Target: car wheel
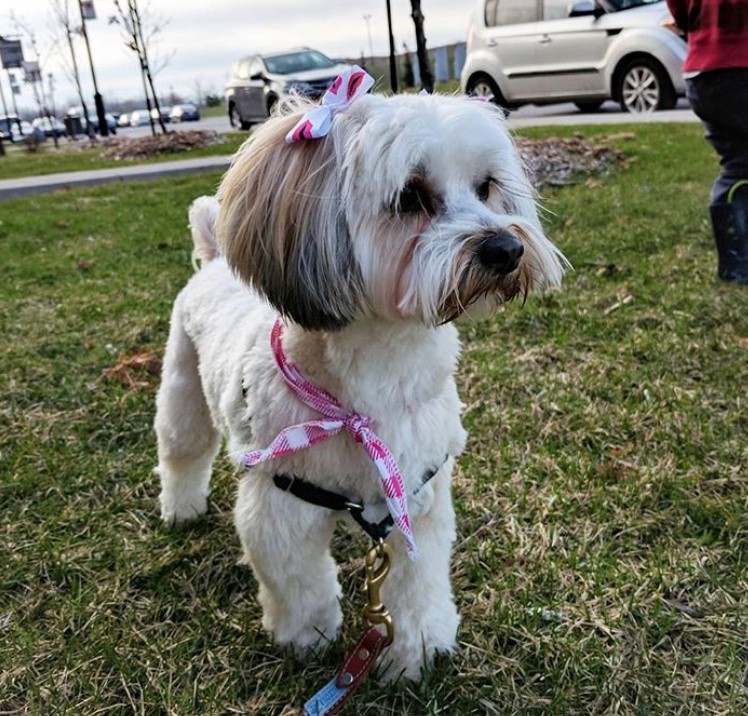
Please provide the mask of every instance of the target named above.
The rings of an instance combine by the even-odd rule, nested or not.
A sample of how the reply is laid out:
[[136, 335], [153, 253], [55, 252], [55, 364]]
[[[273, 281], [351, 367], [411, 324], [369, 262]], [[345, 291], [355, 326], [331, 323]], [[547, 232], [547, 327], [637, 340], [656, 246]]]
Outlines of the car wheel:
[[598, 111], [602, 105], [604, 101], [600, 100], [598, 101], [594, 101], [574, 102], [575, 106], [582, 112], [587, 113], [593, 113]]
[[235, 105], [231, 105], [229, 111], [229, 118], [231, 126], [236, 129], [249, 130], [251, 126], [251, 123], [243, 121], [237, 107]]
[[646, 58], [637, 58], [628, 63], [621, 71], [618, 86], [618, 98], [623, 109], [631, 113], [648, 113], [656, 110], [671, 109], [675, 106], [676, 100], [675, 92], [667, 74], [660, 64], [653, 60]]
[[492, 78], [484, 74], [477, 74], [470, 78], [466, 89], [468, 95], [475, 97], [481, 97], [506, 109], [507, 105], [499, 88]]
[[272, 116], [273, 111], [275, 107], [278, 102], [278, 98], [274, 95], [269, 95], [267, 99], [267, 115], [268, 117]]

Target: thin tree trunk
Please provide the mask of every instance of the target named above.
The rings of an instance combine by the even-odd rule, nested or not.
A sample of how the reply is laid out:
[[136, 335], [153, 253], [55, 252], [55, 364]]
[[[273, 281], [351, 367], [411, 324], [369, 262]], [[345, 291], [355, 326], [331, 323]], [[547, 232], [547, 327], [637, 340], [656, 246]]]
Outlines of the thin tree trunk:
[[156, 91], [148, 60], [146, 44], [143, 35], [142, 26], [136, 0], [132, 0], [132, 6], [134, 10], [134, 15], [135, 27], [138, 37], [137, 37], [141, 50], [143, 62], [143, 66], [151, 91], [151, 93], [161, 129], [164, 134], [168, 133], [162, 116]]
[[421, 8], [421, 0], [411, 0], [412, 13], [412, 17], [415, 27], [417, 57], [419, 68], [422, 88], [429, 93], [433, 93], [434, 89], [434, 78], [431, 72], [424, 31], [424, 17]]
[[149, 122], [151, 129], [152, 135], [156, 137], [156, 130], [154, 121], [151, 113], [152, 109], [147, 83], [144, 65], [141, 56], [139, 60], [144, 93]]
[[93, 136], [92, 127], [90, 120], [81, 85], [79, 71], [72, 38], [72, 34], [69, 26], [66, 26], [66, 35], [70, 51], [73, 69], [74, 80], [83, 111], [86, 122], [86, 133], [91, 137]]

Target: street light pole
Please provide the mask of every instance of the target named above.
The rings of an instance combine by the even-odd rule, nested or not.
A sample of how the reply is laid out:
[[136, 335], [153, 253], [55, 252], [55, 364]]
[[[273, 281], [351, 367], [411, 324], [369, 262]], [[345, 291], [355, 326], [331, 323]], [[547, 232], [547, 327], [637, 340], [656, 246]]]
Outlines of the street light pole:
[[54, 78], [53, 73], [50, 72], [48, 75], [48, 79], [49, 93], [52, 115], [56, 117], [56, 110], [54, 96]]
[[372, 15], [370, 14], [365, 14], [363, 17], [366, 23], [367, 27], [368, 40], [369, 52], [369, 56], [370, 62], [373, 62], [373, 47], [372, 42], [371, 27], [370, 23]]
[[90, 65], [92, 78], [94, 89], [94, 97], [96, 110], [99, 126], [99, 132], [103, 138], [108, 136], [108, 127], [106, 121], [105, 111], [103, 99], [98, 89], [94, 66], [93, 59], [86, 27], [86, 20], [82, 0], [78, 0], [81, 19], [81, 31], [85, 41]]

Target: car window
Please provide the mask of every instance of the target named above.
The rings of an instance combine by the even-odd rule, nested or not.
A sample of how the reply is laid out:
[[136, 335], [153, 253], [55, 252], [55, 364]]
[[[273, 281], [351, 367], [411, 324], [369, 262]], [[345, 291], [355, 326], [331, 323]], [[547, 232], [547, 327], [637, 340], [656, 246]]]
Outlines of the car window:
[[661, 2], [663, 0], [609, 0], [610, 3], [616, 11], [625, 10], [644, 5], [653, 4], [657, 2]]
[[485, 23], [487, 27], [516, 24], [520, 23], [533, 22], [540, 20], [540, 4], [541, 0], [486, 0], [485, 9]]
[[554, 20], [568, 17], [569, 13], [570, 5], [573, 4], [573, 0], [544, 0], [543, 7], [543, 20]]
[[318, 51], [311, 50], [303, 51], [263, 58], [265, 65], [270, 73], [283, 75], [319, 69], [327, 69], [335, 67], [335, 62]]

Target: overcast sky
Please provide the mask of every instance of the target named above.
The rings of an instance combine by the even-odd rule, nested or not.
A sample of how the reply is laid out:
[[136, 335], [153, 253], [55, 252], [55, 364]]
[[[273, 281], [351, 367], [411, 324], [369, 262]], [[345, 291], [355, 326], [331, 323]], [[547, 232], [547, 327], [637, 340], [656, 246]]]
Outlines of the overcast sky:
[[[386, 55], [388, 48], [385, 0], [139, 0], [139, 5], [166, 22], [157, 44], [158, 55], [172, 58], [157, 77], [156, 85], [160, 94], [168, 95], [171, 89], [183, 95], [195, 96], [197, 81], [204, 91], [222, 92], [230, 65], [240, 56], [257, 51], [276, 51], [303, 45], [314, 47], [334, 57], [358, 57], [370, 54], [365, 15], [370, 15], [372, 49], [375, 55]], [[94, 0], [98, 19], [89, 23], [89, 34], [99, 88], [105, 100], [138, 98], [143, 95], [135, 55], [125, 48], [117, 26], [107, 22], [114, 13], [113, 0]], [[52, 0], [0, 0], [0, 36], [18, 36], [19, 30], [11, 17], [11, 12], [35, 33], [45, 78], [52, 71], [55, 81], [55, 97], [58, 114], [75, 98], [75, 91], [60, 62], [61, 49], [53, 50]], [[428, 44], [432, 47], [464, 40], [474, 0], [422, 0]], [[391, 0], [395, 41], [399, 52], [404, 41], [412, 51], [415, 45], [409, 0]], [[92, 95], [90, 72], [83, 41], [75, 42], [85, 93]], [[27, 86], [18, 98], [19, 107], [34, 107], [33, 95]], [[6, 100], [10, 105], [10, 90], [6, 71], [1, 71], [0, 79]], [[27, 38], [23, 37], [25, 59], [35, 59]], [[74, 18], [79, 19], [77, 0], [67, 0]]]

